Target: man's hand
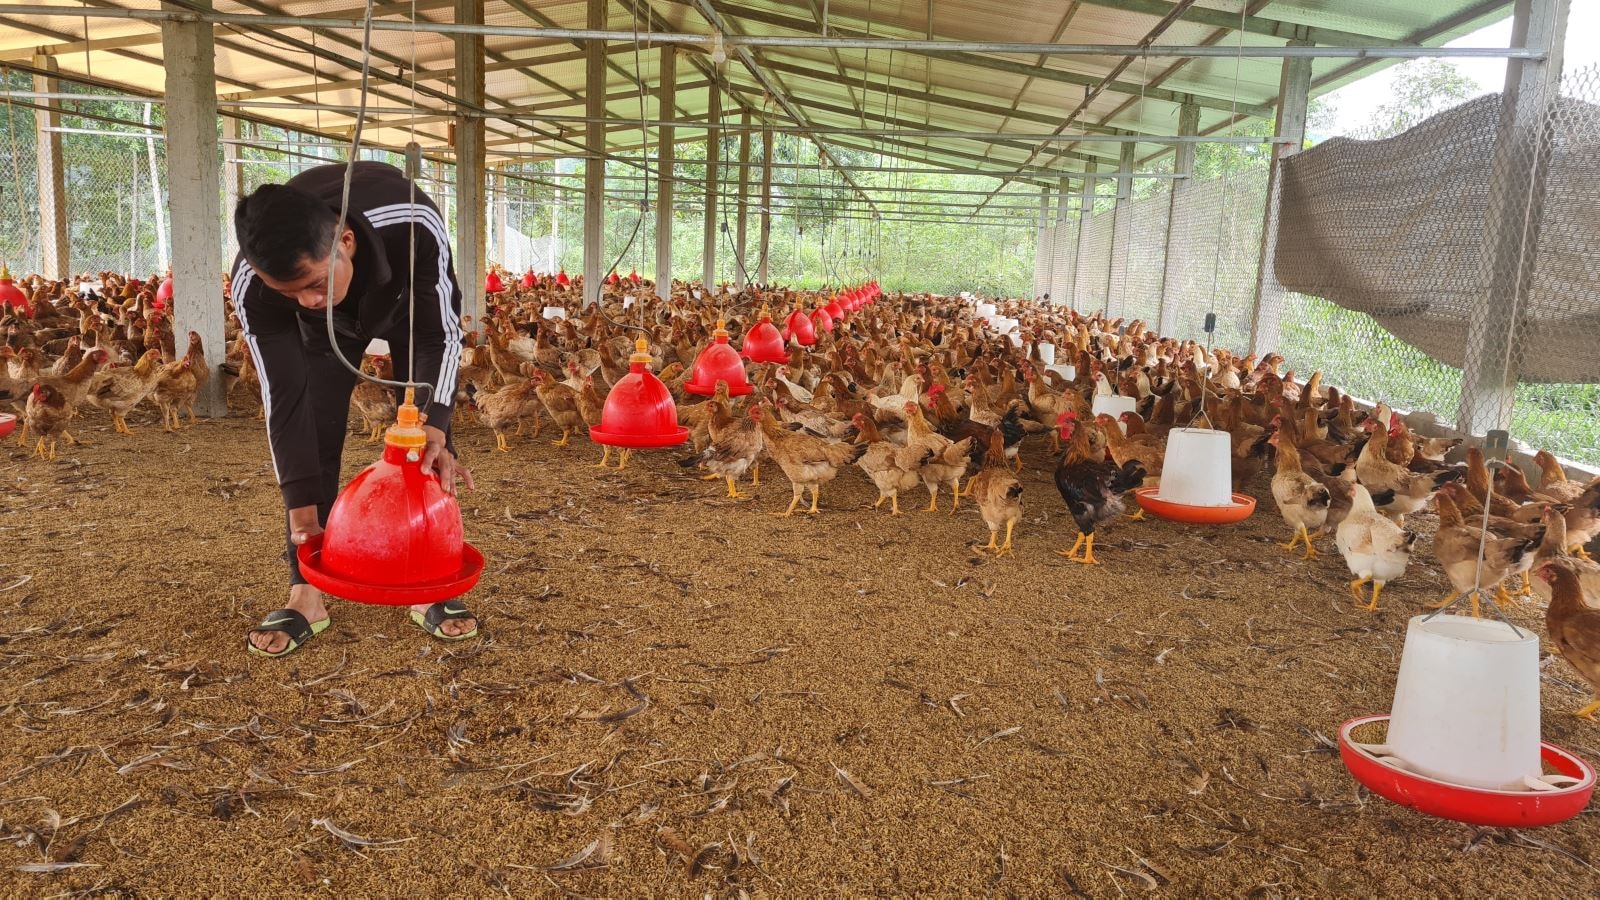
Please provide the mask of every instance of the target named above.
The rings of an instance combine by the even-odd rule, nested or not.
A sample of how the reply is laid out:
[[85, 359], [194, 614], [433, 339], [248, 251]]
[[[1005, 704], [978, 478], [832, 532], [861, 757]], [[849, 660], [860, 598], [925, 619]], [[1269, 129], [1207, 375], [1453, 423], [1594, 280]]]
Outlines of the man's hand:
[[475, 484], [470, 470], [460, 465], [455, 456], [446, 447], [445, 433], [436, 426], [423, 425], [427, 440], [421, 464], [422, 472], [427, 473], [432, 472], [438, 476], [439, 482], [446, 492], [453, 495], [456, 491], [456, 484], [458, 477], [464, 482], [466, 489], [475, 490]]
[[320, 534], [324, 531], [318, 520], [318, 509], [316, 505], [301, 506], [288, 510], [291, 542], [297, 546], [304, 544], [312, 537]]

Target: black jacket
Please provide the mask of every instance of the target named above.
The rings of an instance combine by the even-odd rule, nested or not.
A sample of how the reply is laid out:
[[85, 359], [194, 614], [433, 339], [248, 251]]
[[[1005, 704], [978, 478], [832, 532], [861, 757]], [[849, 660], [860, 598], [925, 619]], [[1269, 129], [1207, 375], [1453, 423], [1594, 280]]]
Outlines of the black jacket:
[[[402, 344], [414, 326], [417, 380], [434, 384], [436, 392], [425, 400], [426, 423], [448, 432], [462, 349], [461, 300], [444, 220], [431, 199], [412, 187], [401, 170], [383, 163], [364, 161], [355, 163], [346, 226], [355, 233], [354, 272], [346, 298], [335, 308], [335, 326], [341, 348], [354, 364], [370, 339], [390, 340]], [[324, 310], [304, 310], [297, 302], [266, 287], [241, 253], [234, 263], [231, 287], [236, 310], [260, 377], [274, 464], [286, 505], [291, 508], [319, 502], [321, 478], [310, 394], [321, 386], [308, 377], [307, 354], [330, 354]], [[345, 164], [330, 164], [307, 169], [287, 184], [327, 201], [336, 212], [340, 207]], [[413, 234], [415, 238], [415, 322], [410, 320]], [[396, 371], [403, 374], [405, 360], [396, 358]]]

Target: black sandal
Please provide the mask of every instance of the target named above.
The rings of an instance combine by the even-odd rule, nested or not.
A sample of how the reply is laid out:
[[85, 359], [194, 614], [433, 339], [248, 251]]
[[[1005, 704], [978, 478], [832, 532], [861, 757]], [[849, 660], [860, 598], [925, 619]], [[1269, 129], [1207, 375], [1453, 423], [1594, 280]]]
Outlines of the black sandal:
[[[330, 616], [311, 624], [302, 613], [292, 609], [285, 608], [270, 612], [259, 625], [249, 629], [246, 635], [246, 645], [249, 652], [262, 657], [276, 659], [290, 654], [304, 643], [327, 629], [331, 621]], [[251, 636], [260, 633], [271, 633], [280, 632], [289, 636], [289, 642], [284, 649], [274, 653], [262, 650], [249, 640]]]
[[410, 618], [417, 626], [437, 639], [449, 641], [460, 641], [475, 637], [480, 633], [476, 626], [469, 632], [458, 635], [450, 635], [442, 630], [441, 626], [444, 621], [476, 618], [459, 599], [438, 602], [430, 605], [425, 614], [411, 609]]

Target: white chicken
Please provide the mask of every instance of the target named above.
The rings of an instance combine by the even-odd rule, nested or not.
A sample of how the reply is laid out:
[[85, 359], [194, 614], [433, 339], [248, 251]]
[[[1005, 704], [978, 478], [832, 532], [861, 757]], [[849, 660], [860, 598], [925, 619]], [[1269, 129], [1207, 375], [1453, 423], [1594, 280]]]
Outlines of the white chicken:
[[1350, 584], [1351, 593], [1358, 601], [1364, 598], [1363, 587], [1369, 582], [1374, 584], [1370, 603], [1361, 609], [1376, 611], [1381, 591], [1386, 584], [1404, 574], [1416, 535], [1405, 531], [1387, 517], [1378, 513], [1367, 488], [1358, 483], [1353, 486], [1352, 507], [1336, 530], [1336, 545], [1355, 578]]

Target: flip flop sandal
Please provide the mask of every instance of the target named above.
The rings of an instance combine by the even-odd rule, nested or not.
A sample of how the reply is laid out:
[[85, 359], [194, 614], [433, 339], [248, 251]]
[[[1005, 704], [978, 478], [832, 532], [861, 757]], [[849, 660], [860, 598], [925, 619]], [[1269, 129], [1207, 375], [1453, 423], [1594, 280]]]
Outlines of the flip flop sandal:
[[[296, 610], [286, 608], [273, 611], [258, 625], [248, 631], [246, 637], [246, 649], [254, 655], [275, 659], [288, 655], [313, 637], [320, 634], [329, 627], [332, 618], [326, 617], [315, 623], [310, 623], [305, 616]], [[248, 639], [254, 634], [280, 632], [289, 636], [289, 643], [281, 650], [275, 653], [262, 650]]]
[[476, 626], [469, 632], [458, 635], [450, 635], [442, 630], [441, 626], [444, 621], [472, 618], [477, 619], [459, 599], [433, 603], [424, 614], [414, 610], [410, 611], [410, 618], [417, 626], [437, 639], [449, 641], [458, 641], [465, 640], [478, 636], [479, 630]]

